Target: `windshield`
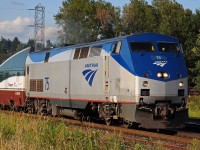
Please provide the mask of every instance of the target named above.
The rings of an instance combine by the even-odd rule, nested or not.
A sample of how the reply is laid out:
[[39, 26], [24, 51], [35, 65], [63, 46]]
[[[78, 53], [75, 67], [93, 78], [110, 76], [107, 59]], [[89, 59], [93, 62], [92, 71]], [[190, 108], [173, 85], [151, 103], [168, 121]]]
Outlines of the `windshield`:
[[179, 52], [180, 50], [180, 45], [177, 43], [173, 43], [159, 42], [158, 44], [158, 48], [160, 52]]
[[155, 51], [155, 49], [153, 43], [149, 42], [130, 42], [130, 45], [133, 52], [150, 52]]

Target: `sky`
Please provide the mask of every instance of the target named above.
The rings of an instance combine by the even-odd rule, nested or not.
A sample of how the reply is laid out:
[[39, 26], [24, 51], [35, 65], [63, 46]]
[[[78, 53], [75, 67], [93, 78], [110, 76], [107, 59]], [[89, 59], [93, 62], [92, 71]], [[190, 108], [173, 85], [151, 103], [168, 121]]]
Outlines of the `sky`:
[[[58, 31], [60, 30], [56, 24], [53, 16], [57, 14], [59, 10], [60, 7], [62, 7], [62, 1], [64, 0], [1, 0], [0, 11], [0, 36], [1, 36], [7, 39], [13, 40], [14, 37], [18, 37], [20, 41], [25, 42], [29, 41], [27, 40], [29, 39], [33, 39], [34, 37], [34, 28], [29, 26], [34, 24], [34, 17], [35, 13], [34, 10], [27, 10], [29, 9], [33, 9], [39, 4], [45, 6], [45, 40], [50, 40], [53, 42], [58, 42], [57, 35]], [[196, 9], [200, 9], [200, 0], [175, 0], [179, 3], [182, 4], [185, 9], [188, 8], [195, 12]], [[111, 3], [115, 6], [119, 6], [122, 7], [130, 2], [130, 0], [104, 0]], [[151, 4], [151, 0], [145, 0], [150, 4]]]

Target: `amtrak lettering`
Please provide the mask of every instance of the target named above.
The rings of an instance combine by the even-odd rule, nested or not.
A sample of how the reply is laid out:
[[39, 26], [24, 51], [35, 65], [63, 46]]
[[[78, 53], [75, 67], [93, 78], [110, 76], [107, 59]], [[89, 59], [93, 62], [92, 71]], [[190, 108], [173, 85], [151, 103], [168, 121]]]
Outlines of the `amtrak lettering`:
[[98, 63], [92, 63], [88, 64], [85, 64], [85, 68], [94, 67], [98, 67]]

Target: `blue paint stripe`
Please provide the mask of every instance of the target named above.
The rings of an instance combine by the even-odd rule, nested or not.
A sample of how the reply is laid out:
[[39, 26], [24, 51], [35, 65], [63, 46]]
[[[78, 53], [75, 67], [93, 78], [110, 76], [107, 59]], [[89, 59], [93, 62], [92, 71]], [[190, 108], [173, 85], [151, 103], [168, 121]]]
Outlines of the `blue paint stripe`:
[[92, 86], [93, 80], [96, 73], [98, 69], [96, 71], [95, 70], [91, 76], [90, 80], [89, 81], [89, 85]]
[[95, 71], [92, 71], [88, 73], [85, 77], [86, 80], [88, 81], [91, 76], [94, 72]]
[[88, 70], [85, 70], [81, 73], [85, 76], [88, 72], [93, 71], [90, 69], [86, 69]]

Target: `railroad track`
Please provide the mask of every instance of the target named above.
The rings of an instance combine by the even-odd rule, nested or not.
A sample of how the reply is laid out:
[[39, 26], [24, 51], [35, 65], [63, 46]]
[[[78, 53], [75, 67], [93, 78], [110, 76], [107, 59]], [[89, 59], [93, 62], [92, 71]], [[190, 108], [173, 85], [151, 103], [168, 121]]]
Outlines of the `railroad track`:
[[186, 132], [182, 131], [178, 131], [176, 135], [180, 137], [185, 137], [183, 138], [187, 137], [189, 139], [195, 139], [200, 141], [200, 134], [196, 133]]
[[67, 124], [79, 126], [85, 128], [85, 127], [90, 128], [98, 129], [101, 130], [105, 130], [109, 132], [118, 132], [123, 134], [124, 139], [126, 142], [133, 141], [141, 143], [145, 143], [154, 145], [155, 146], [159, 146], [165, 147], [168, 149], [177, 149], [184, 150], [189, 148], [192, 147], [194, 140], [199, 140], [200, 143], [200, 134], [188, 133], [190, 132], [177, 131], [177, 134], [172, 135], [168, 135], [154, 132], [140, 130], [132, 129], [128, 129], [120, 127], [114, 126], [107, 126], [107, 125], [90, 122], [87, 122], [70, 119], [62, 118], [58, 118], [46, 116], [42, 116], [33, 114], [28, 114], [15, 112], [5, 111], [0, 111], [0, 113], [12, 114], [14, 115], [21, 116], [30, 117], [34, 119], [38, 119], [38, 118], [46, 120], [51, 120], [60, 122], [61, 121]]
[[195, 131], [200, 133], [200, 118], [191, 118], [184, 124], [186, 124], [186, 128], [191, 129], [189, 128], [193, 128], [194, 130], [194, 128], [198, 131]]
[[184, 137], [184, 138], [186, 137], [191, 139], [195, 139], [200, 141], [200, 119], [198, 118], [191, 118], [193, 119], [189, 119], [189, 121], [185, 123], [186, 125], [186, 127], [180, 130], [177, 130], [177, 134], [176, 135], [180, 137]]

